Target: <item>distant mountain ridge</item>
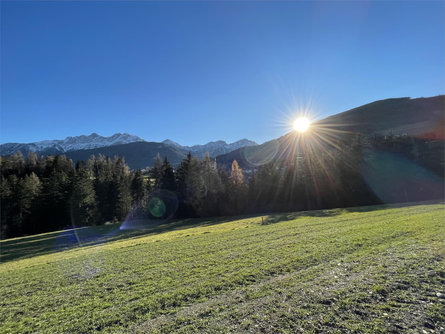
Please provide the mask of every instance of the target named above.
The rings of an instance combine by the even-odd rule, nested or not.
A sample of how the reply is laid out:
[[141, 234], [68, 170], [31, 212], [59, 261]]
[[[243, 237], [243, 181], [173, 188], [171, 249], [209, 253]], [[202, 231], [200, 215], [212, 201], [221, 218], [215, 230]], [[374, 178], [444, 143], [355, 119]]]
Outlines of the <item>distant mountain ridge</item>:
[[37, 152], [41, 154], [60, 154], [71, 151], [77, 150], [92, 149], [109, 146], [125, 144], [136, 142], [144, 142], [144, 140], [137, 136], [126, 133], [117, 133], [108, 137], [101, 136], [96, 133], [92, 133], [91, 135], [84, 135], [72, 137], [70, 136], [62, 140], [47, 140], [30, 143], [8, 143], [0, 145], [0, 149], [1, 155], [9, 155], [19, 151], [25, 154], [29, 152]]
[[242, 139], [232, 143], [228, 143], [221, 140], [207, 143], [203, 145], [183, 146], [171, 140], [167, 139], [162, 142], [162, 143], [175, 148], [181, 151], [186, 154], [189, 152], [193, 155], [201, 158], [208, 152], [211, 157], [215, 157], [219, 155], [228, 153], [232, 151], [243, 147], [254, 146], [259, 145], [255, 142], [247, 139]]
[[[0, 145], [0, 151], [1, 155], [10, 155], [20, 151], [24, 155], [30, 152], [34, 152], [45, 155], [62, 154], [72, 151], [83, 150], [90, 150], [99, 148], [138, 142], [147, 142], [140, 137], [126, 133], [117, 133], [108, 137], [101, 136], [96, 133], [88, 135], [83, 135], [72, 137], [67, 137], [62, 140], [47, 140], [29, 143], [7, 143]], [[236, 149], [247, 146], [259, 145], [253, 141], [243, 139], [229, 144], [222, 140], [211, 142], [203, 145], [185, 146], [168, 139], [160, 143], [176, 149], [185, 154], [189, 152], [198, 157], [203, 157], [207, 151], [213, 157], [218, 155], [227, 153]]]
[[47, 140], [30, 143], [7, 143], [0, 145], [0, 154], [4, 156], [13, 154], [20, 151], [25, 156], [30, 152], [34, 152], [39, 155], [51, 155], [64, 154], [75, 162], [79, 160], [88, 160], [91, 155], [103, 155], [112, 157], [116, 155], [125, 158], [128, 165], [132, 168], [144, 168], [153, 165], [155, 157], [158, 153], [163, 157], [167, 156], [170, 161], [173, 165], [177, 165], [190, 152], [195, 156], [201, 158], [208, 152], [212, 158], [243, 147], [257, 145], [255, 142], [245, 139], [229, 144], [222, 140], [208, 143], [203, 145], [183, 146], [178, 143], [167, 139], [161, 143], [157, 142], [148, 142], [137, 136], [126, 133], [117, 133], [108, 137], [99, 136], [96, 132], [89, 135], [84, 135], [72, 137], [68, 137], [62, 140]]

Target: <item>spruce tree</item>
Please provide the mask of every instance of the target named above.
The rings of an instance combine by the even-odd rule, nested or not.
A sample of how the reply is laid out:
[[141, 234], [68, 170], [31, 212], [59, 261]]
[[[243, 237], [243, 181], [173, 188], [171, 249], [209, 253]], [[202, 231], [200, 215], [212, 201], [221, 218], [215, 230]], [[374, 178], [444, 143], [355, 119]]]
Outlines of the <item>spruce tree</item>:
[[194, 196], [196, 193], [195, 186], [199, 171], [199, 163], [196, 158], [192, 157], [191, 153], [189, 152], [184, 160], [180, 164], [177, 169], [177, 187], [179, 199], [179, 215], [186, 217], [192, 217], [196, 215], [195, 210], [193, 206]]
[[98, 158], [94, 157], [95, 158], [91, 157], [87, 165], [93, 166], [93, 172], [94, 186], [96, 194], [99, 219], [102, 223], [113, 219], [114, 212], [115, 198], [115, 194], [113, 190], [113, 168], [111, 160], [108, 156], [106, 159], [103, 155], [99, 154]]
[[138, 169], [134, 174], [131, 185], [132, 201], [133, 205], [139, 206], [143, 203], [146, 198], [147, 192], [147, 187], [146, 187], [144, 178], [140, 169]]
[[41, 182], [37, 175], [33, 172], [30, 174], [25, 176], [21, 181], [21, 188], [22, 194], [20, 194], [20, 199], [22, 203], [21, 208], [23, 217], [24, 227], [24, 233], [34, 233], [38, 232], [38, 224], [35, 213], [38, 206], [39, 197], [42, 187]]
[[120, 221], [124, 220], [131, 209], [131, 203], [132, 199], [131, 194], [131, 178], [129, 169], [124, 160], [115, 156], [114, 163], [113, 178], [112, 187], [112, 191], [114, 203], [114, 214], [113, 219]]
[[172, 191], [176, 191], [176, 183], [174, 171], [167, 157], [165, 157], [164, 162], [161, 169], [160, 184], [160, 188], [163, 189]]
[[201, 172], [203, 184], [204, 192], [203, 196], [203, 200], [200, 208], [199, 215], [204, 216], [210, 216], [219, 214], [218, 203], [218, 199], [223, 189], [222, 185], [221, 180], [217, 171], [215, 162], [211, 160], [208, 152], [206, 152], [205, 156], [201, 164]]
[[73, 194], [71, 200], [71, 218], [74, 226], [86, 226], [95, 225], [97, 222], [97, 207], [96, 196], [94, 188], [93, 178], [91, 173], [83, 162], [79, 162], [76, 167], [76, 173], [73, 184]]
[[154, 164], [151, 170], [151, 174], [152, 184], [154, 189], [158, 189], [161, 188], [162, 167], [163, 163], [160, 154], [158, 153], [155, 158]]

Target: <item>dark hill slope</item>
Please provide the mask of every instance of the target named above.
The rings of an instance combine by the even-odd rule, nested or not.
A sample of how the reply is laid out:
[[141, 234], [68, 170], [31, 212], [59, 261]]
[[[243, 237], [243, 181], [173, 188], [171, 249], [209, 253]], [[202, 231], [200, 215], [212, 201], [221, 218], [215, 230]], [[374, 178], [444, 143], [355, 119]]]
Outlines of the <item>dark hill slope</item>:
[[100, 154], [113, 158], [115, 156], [123, 157], [131, 169], [143, 168], [153, 165], [155, 157], [159, 153], [162, 157], [167, 156], [171, 164], [176, 166], [186, 156], [178, 150], [162, 143], [150, 142], [135, 142], [133, 143], [103, 147], [94, 149], [70, 151], [65, 153], [66, 156], [70, 158], [75, 162], [79, 160], [87, 161], [92, 154], [97, 156]]
[[444, 139], [444, 127], [445, 95], [435, 96], [436, 97], [410, 99], [412, 98], [394, 98], [377, 101], [331, 116], [316, 123], [317, 126], [325, 126], [353, 132], [359, 132], [363, 134], [387, 134], [402, 135], [404, 134], [431, 139]]
[[[313, 124], [309, 133], [303, 136], [306, 141], [314, 140], [318, 134], [332, 141], [341, 139], [345, 140], [350, 136], [359, 133], [369, 138], [375, 134], [382, 135], [407, 135], [426, 140], [443, 142], [444, 136], [445, 95], [435, 97], [425, 98], [395, 98], [377, 101], [331, 116]], [[281, 137], [257, 146], [242, 148], [217, 157], [217, 162], [228, 167], [236, 159], [242, 168], [250, 168], [273, 160], [282, 159], [295, 153], [295, 143], [298, 136], [294, 131]]]

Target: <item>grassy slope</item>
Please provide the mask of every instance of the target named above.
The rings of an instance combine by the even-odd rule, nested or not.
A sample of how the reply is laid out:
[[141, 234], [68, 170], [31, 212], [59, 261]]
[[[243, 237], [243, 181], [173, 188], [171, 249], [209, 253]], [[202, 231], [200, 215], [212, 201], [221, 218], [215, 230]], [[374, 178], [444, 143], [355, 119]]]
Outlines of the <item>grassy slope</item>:
[[[320, 211], [271, 217], [263, 226], [260, 217], [215, 222], [201, 226], [176, 225], [163, 233], [159, 228], [144, 236], [135, 236], [135, 232], [111, 237], [112, 241], [51, 253], [43, 247], [42, 255], [31, 257], [19, 252], [21, 259], [12, 260], [11, 254], [29, 241], [44, 243], [39, 237], [15, 239], [1, 242], [2, 249], [7, 248], [9, 256], [0, 266], [0, 332], [46, 332], [50, 333], [102, 331], [109, 332], [249, 332], [368, 332], [445, 331], [445, 301], [439, 293], [445, 293], [445, 241], [444, 203], [395, 208], [369, 207], [353, 212], [346, 210]], [[52, 240], [54, 234], [45, 234], [41, 239]]]

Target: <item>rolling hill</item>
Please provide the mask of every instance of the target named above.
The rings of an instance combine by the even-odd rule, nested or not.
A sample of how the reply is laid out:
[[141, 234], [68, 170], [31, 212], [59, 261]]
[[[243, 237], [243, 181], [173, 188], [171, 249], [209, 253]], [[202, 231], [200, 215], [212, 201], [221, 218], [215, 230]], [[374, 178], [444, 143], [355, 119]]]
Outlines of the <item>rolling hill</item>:
[[429, 139], [444, 139], [444, 131], [445, 95], [440, 95], [433, 97], [412, 99], [407, 97], [401, 98], [394, 98], [377, 101], [328, 117], [314, 124], [315, 126], [333, 128], [344, 131], [353, 132], [357, 132], [368, 135], [376, 133], [386, 135], [392, 134], [397, 135], [409, 135]]
[[2, 307], [0, 314], [0, 333], [86, 333], [95, 332], [118, 333], [406, 333], [441, 333], [445, 325], [444, 203], [421, 203], [409, 206], [377, 206], [227, 218], [189, 219], [148, 225], [142, 230], [125, 229], [118, 224], [61, 231], [1, 241], [0, 292]]
[[[358, 133], [368, 138], [377, 135], [408, 135], [420, 139], [443, 142], [445, 127], [444, 123], [445, 109], [445, 95], [413, 99], [409, 98], [395, 98], [377, 101], [331, 116], [312, 124], [310, 132], [304, 135], [306, 141], [313, 140], [317, 134], [329, 138], [341, 138], [345, 139]], [[277, 139], [272, 140], [257, 146], [241, 148], [220, 156], [216, 158], [218, 163], [228, 166], [236, 159], [242, 168], [252, 168], [274, 160], [284, 158], [289, 155], [294, 148], [288, 143], [295, 143], [299, 135], [293, 131]], [[437, 152], [443, 148], [440, 144]], [[315, 135], [311, 137], [311, 131]], [[443, 160], [442, 156], [437, 159]]]

